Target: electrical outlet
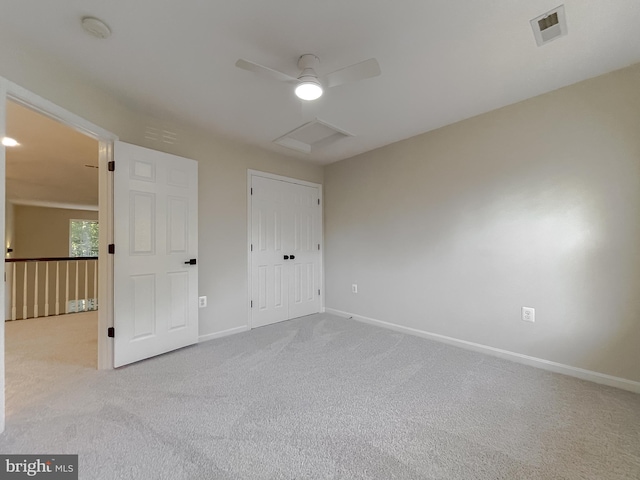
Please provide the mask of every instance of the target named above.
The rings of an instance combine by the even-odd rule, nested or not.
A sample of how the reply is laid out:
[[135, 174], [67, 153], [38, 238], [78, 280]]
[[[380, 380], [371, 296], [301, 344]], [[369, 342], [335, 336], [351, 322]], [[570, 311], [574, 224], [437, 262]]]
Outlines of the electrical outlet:
[[358, 292], [358, 288], [357, 284], [352, 284], [352, 293], [357, 294]]
[[199, 308], [203, 308], [207, 306], [207, 297], [205, 296], [200, 296], [199, 299]]
[[535, 322], [535, 309], [531, 307], [522, 307], [522, 314], [521, 316], [523, 321], [531, 322]]

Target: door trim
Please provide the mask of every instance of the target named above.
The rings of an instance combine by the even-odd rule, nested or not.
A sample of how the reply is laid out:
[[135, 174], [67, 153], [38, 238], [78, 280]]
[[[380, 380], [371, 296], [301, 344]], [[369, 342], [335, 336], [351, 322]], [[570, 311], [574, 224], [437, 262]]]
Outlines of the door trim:
[[[99, 253], [98, 268], [99, 288], [98, 295], [100, 307], [98, 311], [98, 369], [104, 370], [113, 369], [113, 344], [107, 336], [107, 329], [113, 325], [113, 257], [107, 253], [108, 244], [113, 240], [113, 176], [108, 173], [107, 162], [112, 160], [114, 141], [118, 140], [118, 136], [34, 93], [0, 76], [0, 99], [2, 103], [0, 123], [2, 127], [0, 134], [4, 135], [6, 101], [13, 101], [74, 129], [98, 141], [99, 146], [99, 221], [101, 225], [99, 236]], [[2, 173], [0, 179], [2, 186], [0, 209], [4, 218], [5, 202], [4, 184], [6, 180], [4, 169], [4, 147], [0, 145], [2, 149]], [[4, 312], [4, 288], [1, 297], [0, 307]], [[4, 239], [4, 219], [1, 225], [0, 237]], [[0, 348], [0, 355], [4, 356], [4, 343]]]
[[252, 197], [251, 193], [252, 179], [254, 176], [317, 188], [320, 202], [320, 239], [321, 245], [319, 262], [320, 286], [321, 291], [320, 300], [320, 312], [325, 312], [325, 295], [324, 272], [324, 224], [323, 209], [324, 205], [323, 198], [323, 185], [316, 183], [279, 175], [256, 170], [248, 169], [247, 172], [247, 260], [247, 283], [248, 289], [247, 294], [247, 324], [249, 329], [253, 329], [252, 320], [251, 303], [252, 285], [251, 250], [252, 228]]

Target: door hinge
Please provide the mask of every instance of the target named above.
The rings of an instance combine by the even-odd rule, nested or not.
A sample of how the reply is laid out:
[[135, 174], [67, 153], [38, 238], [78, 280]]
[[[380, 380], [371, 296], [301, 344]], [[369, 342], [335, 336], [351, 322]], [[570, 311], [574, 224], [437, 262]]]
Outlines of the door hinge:
[[115, 254], [115, 244], [109, 244], [108, 247], [108, 253], [111, 254]]
[[115, 161], [109, 161], [108, 164], [108, 171], [114, 172], [115, 170]]
[[318, 197], [317, 201], [317, 204], [320, 205], [320, 199]]
[[320, 244], [318, 244], [318, 250], [320, 250]]
[[320, 289], [318, 289], [318, 294], [320, 297]]
[[251, 243], [251, 251], [253, 251], [253, 246]]
[[250, 307], [253, 308], [253, 301], [250, 302]]
[[250, 189], [250, 194], [253, 195], [253, 188]]
[[114, 338], [115, 336], [115, 331], [114, 327], [109, 327], [108, 330], [108, 337], [110, 338]]

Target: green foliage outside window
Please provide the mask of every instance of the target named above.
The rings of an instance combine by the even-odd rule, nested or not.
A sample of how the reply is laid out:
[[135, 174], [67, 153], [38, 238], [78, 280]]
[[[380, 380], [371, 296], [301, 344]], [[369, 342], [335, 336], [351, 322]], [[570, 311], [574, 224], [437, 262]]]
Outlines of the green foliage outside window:
[[99, 249], [98, 246], [98, 222], [94, 220], [70, 220], [70, 257], [97, 257]]

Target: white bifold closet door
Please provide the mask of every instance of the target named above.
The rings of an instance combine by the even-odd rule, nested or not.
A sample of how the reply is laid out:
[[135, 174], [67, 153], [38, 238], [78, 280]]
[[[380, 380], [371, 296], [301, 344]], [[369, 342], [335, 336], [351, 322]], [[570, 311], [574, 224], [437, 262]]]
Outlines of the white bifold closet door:
[[319, 188], [253, 175], [251, 183], [252, 192], [251, 199], [251, 324], [253, 328], [319, 312], [320, 308], [320, 252], [321, 226], [319, 199]]

